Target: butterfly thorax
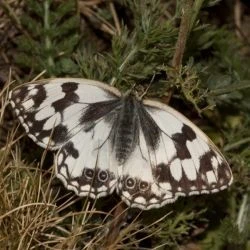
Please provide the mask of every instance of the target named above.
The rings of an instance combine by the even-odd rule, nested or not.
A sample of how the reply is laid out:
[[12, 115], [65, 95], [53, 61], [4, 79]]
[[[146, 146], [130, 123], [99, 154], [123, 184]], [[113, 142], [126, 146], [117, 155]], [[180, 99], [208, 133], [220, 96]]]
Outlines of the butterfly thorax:
[[134, 97], [129, 95], [122, 98], [121, 102], [121, 106], [119, 108], [118, 115], [117, 113], [115, 124], [113, 128], [113, 146], [115, 151], [115, 155], [117, 160], [122, 165], [128, 158], [133, 151], [138, 141], [139, 135], [139, 124], [137, 110], [138, 101]]

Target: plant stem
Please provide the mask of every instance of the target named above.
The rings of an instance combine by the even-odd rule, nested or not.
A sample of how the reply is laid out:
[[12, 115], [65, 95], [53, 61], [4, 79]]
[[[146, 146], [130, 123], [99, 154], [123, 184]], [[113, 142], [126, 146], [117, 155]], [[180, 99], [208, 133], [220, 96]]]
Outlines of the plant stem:
[[186, 45], [187, 38], [190, 30], [190, 23], [192, 15], [192, 10], [193, 0], [186, 0], [183, 10], [179, 32], [178, 38], [177, 40], [175, 52], [172, 63], [172, 66], [178, 70], [182, 64], [182, 61]]
[[[48, 0], [47, 0], [45, 1], [44, 2], [44, 27], [46, 35], [45, 36], [45, 45], [47, 50], [50, 51], [51, 49], [52, 44], [51, 43], [50, 36], [48, 35], [47, 34], [50, 29], [50, 25], [49, 12], [50, 4]], [[47, 59], [48, 65], [50, 70], [55, 65], [54, 61], [51, 55], [49, 55]]]
[[[138, 50], [136, 46], [129, 52], [129, 53], [125, 58], [123, 62], [119, 67], [118, 69], [120, 74], [121, 71], [122, 72], [126, 65], [129, 61], [134, 55]], [[115, 85], [115, 81], [118, 79], [115, 77], [113, 77], [110, 82], [110, 85], [113, 86]]]
[[237, 141], [226, 146], [225, 145], [224, 151], [230, 151], [235, 149], [238, 148], [244, 144], [249, 143], [250, 143], [250, 137], [246, 137], [248, 138], [244, 138]]
[[109, 231], [104, 244], [106, 249], [110, 250], [115, 248], [112, 247], [115, 245], [117, 237], [118, 237], [120, 233], [120, 229], [127, 216], [127, 210], [126, 205], [122, 202], [118, 204], [114, 212], [114, 217], [109, 227]]

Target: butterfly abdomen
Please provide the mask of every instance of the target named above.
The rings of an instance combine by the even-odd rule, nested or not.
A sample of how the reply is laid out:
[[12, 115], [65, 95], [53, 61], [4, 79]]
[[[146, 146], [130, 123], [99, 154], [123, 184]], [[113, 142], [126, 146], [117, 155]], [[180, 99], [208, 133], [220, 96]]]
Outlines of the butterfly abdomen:
[[116, 127], [113, 129], [115, 130], [114, 137], [115, 135], [114, 142], [115, 150], [117, 159], [120, 164], [124, 163], [128, 158], [133, 150], [135, 146], [138, 141], [139, 128], [138, 119], [135, 107], [135, 103], [136, 101], [133, 97], [129, 96], [128, 97], [124, 97], [120, 111], [117, 118]]

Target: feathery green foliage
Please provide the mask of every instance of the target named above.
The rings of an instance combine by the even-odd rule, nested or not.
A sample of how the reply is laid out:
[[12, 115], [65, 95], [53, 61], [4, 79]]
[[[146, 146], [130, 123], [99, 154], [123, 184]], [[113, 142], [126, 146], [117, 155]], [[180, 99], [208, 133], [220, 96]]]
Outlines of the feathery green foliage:
[[[46, 1], [26, 0], [20, 16], [21, 29], [12, 45], [16, 50], [13, 63], [18, 70], [12, 75], [24, 82], [45, 70], [45, 77], [60, 77], [69, 76], [95, 79], [114, 85], [122, 91], [126, 91], [136, 84], [135, 89], [142, 94], [150, 84], [146, 95], [170, 103], [200, 126], [222, 150], [229, 161], [234, 174], [234, 184], [229, 190], [214, 194], [180, 199], [174, 204], [167, 205], [161, 209], [143, 212], [133, 209], [128, 209], [127, 216], [115, 229], [119, 232], [111, 243], [110, 228], [117, 218], [112, 213], [119, 205], [120, 199], [114, 195], [94, 201], [90, 199], [77, 197], [72, 193], [64, 189], [62, 184], [54, 178], [51, 153], [41, 151], [35, 154], [30, 154], [30, 140], [22, 138], [21, 129], [10, 129], [4, 146], [0, 148], [0, 249], [178, 249], [192, 243], [199, 249], [246, 249], [249, 239], [250, 199], [249, 193], [250, 173], [250, 97], [250, 60], [241, 51], [246, 45], [235, 36], [233, 29], [212, 23], [207, 14], [220, 1], [189, 0], [169, 1], [120, 0], [94, 3], [96, 1]], [[174, 65], [173, 59], [178, 51], [177, 45], [182, 14], [188, 1], [192, 4], [193, 8], [189, 14], [188, 37], [181, 65]], [[0, 93], [2, 104], [0, 112], [1, 124], [6, 123], [6, 113], [11, 112], [5, 108], [7, 89]], [[38, 148], [32, 143], [32, 152]]]
[[77, 71], [77, 66], [72, 59], [72, 54], [79, 43], [80, 35], [80, 23], [79, 16], [76, 11], [76, 1], [70, 1], [62, 3], [60, 5], [50, 0], [40, 1], [27, 0], [24, 11], [20, 21], [22, 26], [25, 31], [22, 35], [16, 38], [17, 52], [18, 52], [15, 59], [15, 63], [24, 69], [30, 70], [32, 64], [32, 74], [37, 74], [46, 69], [46, 76], [54, 76], [64, 74], [75, 74]]

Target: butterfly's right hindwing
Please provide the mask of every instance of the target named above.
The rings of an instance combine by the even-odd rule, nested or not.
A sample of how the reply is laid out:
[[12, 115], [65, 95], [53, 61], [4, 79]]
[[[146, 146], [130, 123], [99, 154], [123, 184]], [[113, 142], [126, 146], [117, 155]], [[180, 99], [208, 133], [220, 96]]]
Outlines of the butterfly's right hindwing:
[[119, 176], [118, 188], [118, 192], [126, 203], [133, 207], [138, 207], [142, 209], [148, 209], [160, 207], [165, 204], [174, 202], [180, 196], [186, 196], [217, 192], [226, 188], [232, 183], [233, 177], [229, 165], [223, 156], [217, 148], [203, 132], [185, 117], [170, 107], [160, 103], [151, 101], [146, 101], [143, 106], [138, 106], [138, 112], [140, 123], [140, 134], [137, 146], [123, 166], [123, 170]]

